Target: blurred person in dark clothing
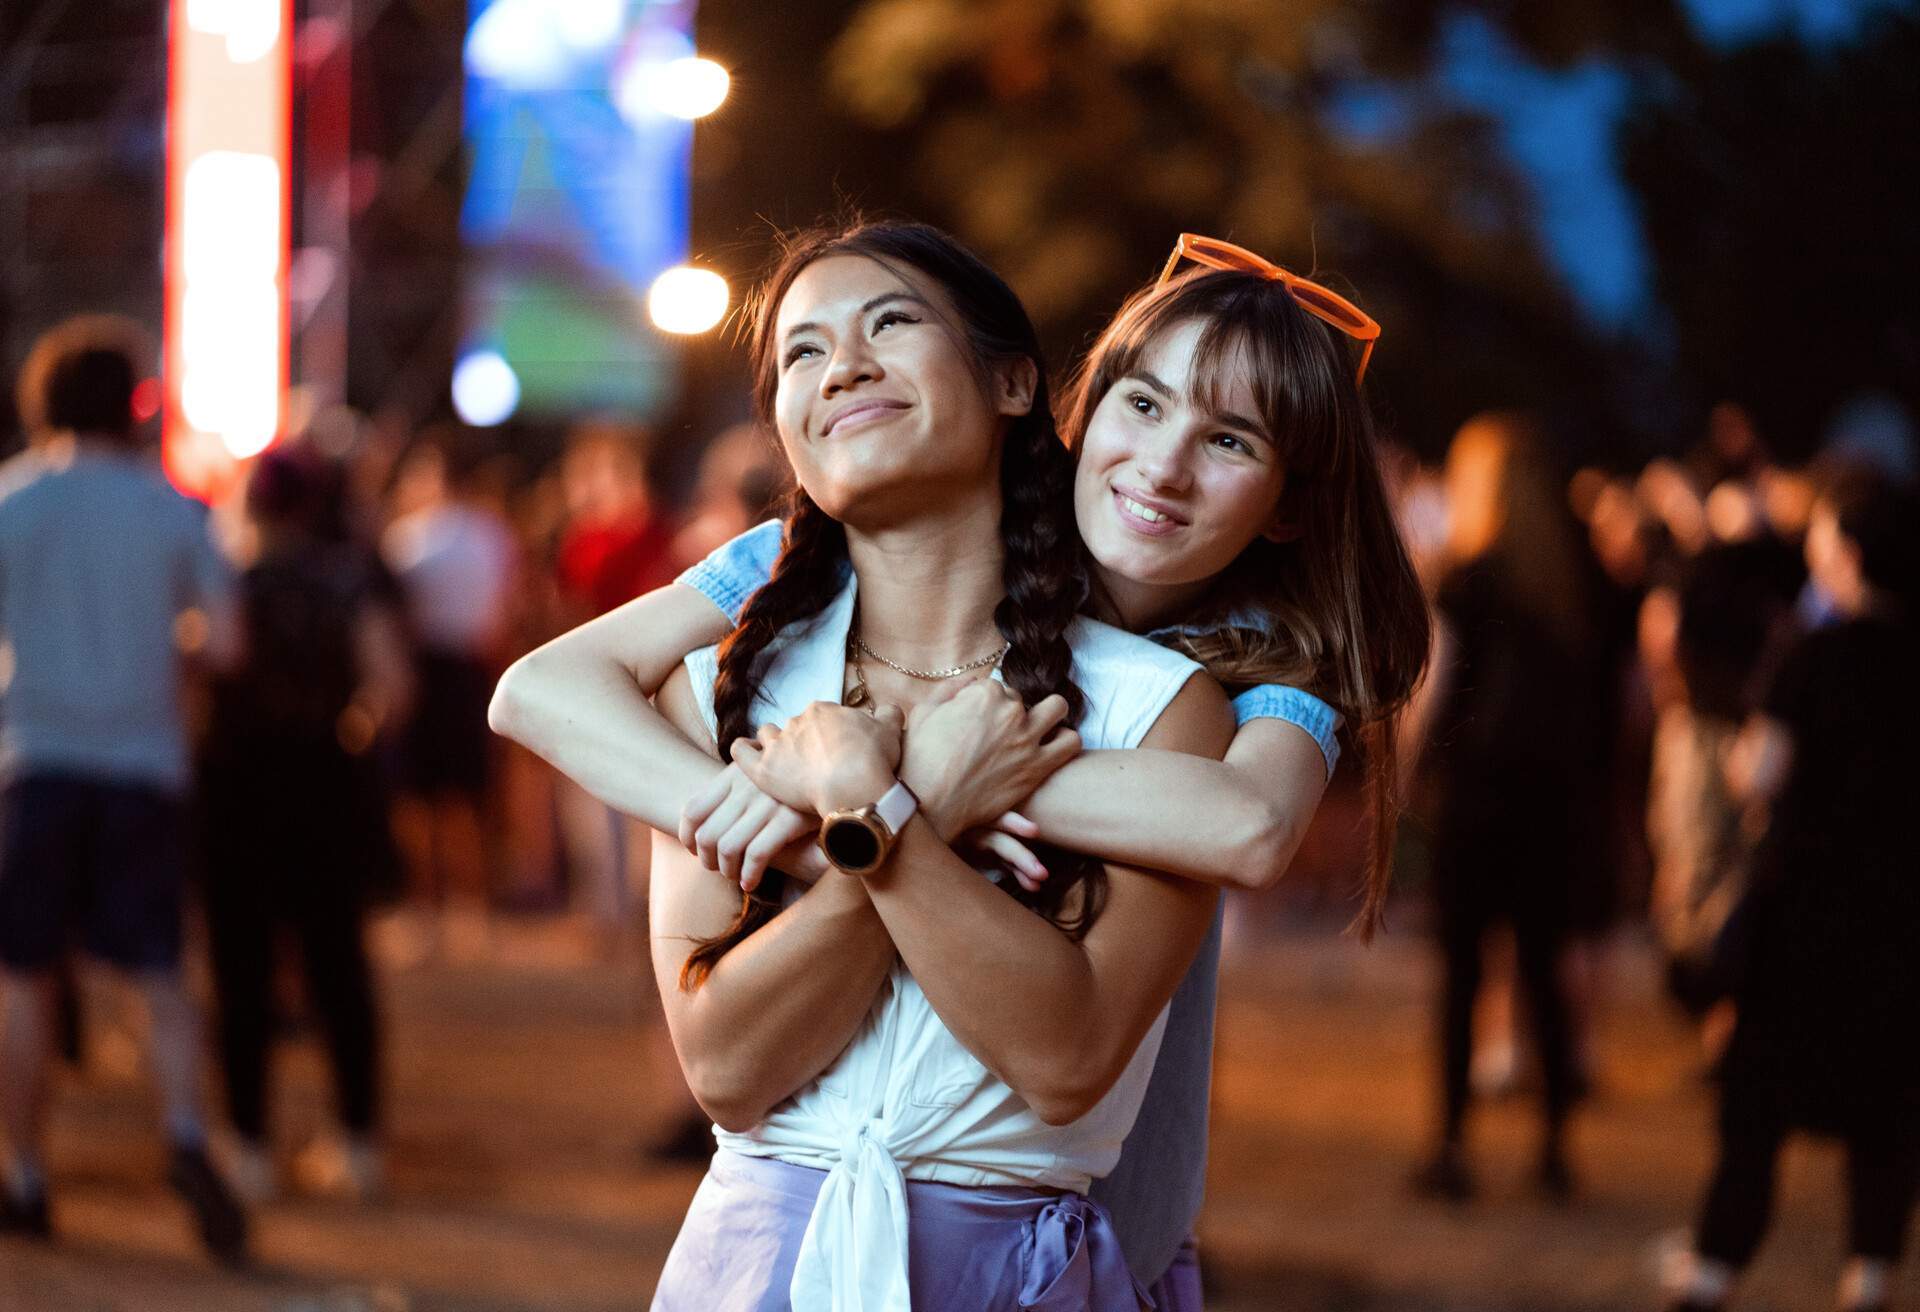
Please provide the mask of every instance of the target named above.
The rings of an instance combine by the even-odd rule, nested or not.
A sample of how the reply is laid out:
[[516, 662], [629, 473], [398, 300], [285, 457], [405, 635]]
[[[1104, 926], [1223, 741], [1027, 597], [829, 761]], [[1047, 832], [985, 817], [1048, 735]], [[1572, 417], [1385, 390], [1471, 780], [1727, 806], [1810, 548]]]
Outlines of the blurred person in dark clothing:
[[219, 1258], [237, 1261], [246, 1250], [246, 1215], [208, 1160], [202, 1110], [199, 1019], [181, 978], [182, 920], [187, 860], [189, 753], [180, 690], [184, 639], [216, 667], [237, 655], [230, 570], [210, 539], [204, 509], [169, 487], [132, 416], [132, 393], [150, 351], [139, 327], [127, 321], [93, 315], [66, 322], [38, 340], [22, 371], [18, 399], [32, 439], [29, 449], [0, 468], [0, 644], [8, 668], [0, 686], [0, 993], [4, 993], [4, 1038], [0, 1042], [0, 1116], [8, 1149], [0, 1164], [0, 1232], [50, 1234], [43, 1144], [49, 1061], [55, 1042], [57, 973], [74, 945], [137, 981], [149, 1011], [150, 1058], [170, 1145], [169, 1182], [195, 1211], [202, 1242]]
[[474, 492], [472, 464], [451, 433], [434, 433], [422, 438], [399, 465], [393, 497], [396, 514], [382, 537], [382, 555], [405, 591], [411, 636], [417, 644], [417, 701], [402, 744], [404, 784], [396, 828], [430, 914], [444, 914], [442, 945], [466, 952], [484, 946], [490, 885], [483, 815], [491, 784], [491, 740], [485, 717], [492, 684], [503, 661], [518, 548], [503, 515]]
[[1769, 1223], [1778, 1153], [1788, 1133], [1800, 1129], [1835, 1135], [1846, 1145], [1850, 1256], [1837, 1301], [1843, 1312], [1876, 1312], [1891, 1305], [1891, 1276], [1901, 1254], [1920, 1174], [1920, 975], [1911, 962], [1920, 935], [1920, 844], [1911, 815], [1912, 756], [1920, 739], [1920, 622], [1920, 500], [1869, 475], [1843, 479], [1822, 495], [1810, 524], [1806, 552], [1809, 569], [1837, 607], [1841, 620], [1804, 636], [1787, 658], [1729, 760], [1730, 784], [1744, 799], [1771, 804], [1771, 817], [1754, 863], [1743, 966], [1736, 987], [1737, 1021], [1724, 1066], [1717, 1163], [1697, 1222], [1694, 1245], [1669, 1274], [1673, 1308], [1695, 1312], [1722, 1307], [1733, 1282], [1754, 1255]]
[[1495, 924], [1508, 923], [1544, 1085], [1544, 1125], [1537, 1166], [1539, 1183], [1551, 1196], [1564, 1197], [1573, 1187], [1563, 1138], [1576, 1080], [1562, 959], [1579, 861], [1593, 859], [1598, 843], [1599, 676], [1582, 546], [1533, 421], [1521, 414], [1479, 416], [1463, 428], [1451, 447], [1446, 472], [1450, 532], [1436, 601], [1444, 622], [1430, 753], [1439, 790], [1433, 862], [1436, 923], [1443, 960], [1439, 1030], [1443, 1096], [1440, 1144], [1413, 1182], [1420, 1191], [1459, 1201], [1474, 1193], [1465, 1147], [1474, 1004], [1482, 986], [1484, 940]]
[[378, 1139], [378, 1017], [364, 940], [366, 900], [394, 862], [384, 790], [370, 750], [383, 731], [403, 718], [413, 690], [403, 626], [365, 555], [325, 540], [329, 471], [313, 456], [274, 451], [251, 472], [245, 502], [258, 553], [239, 584], [245, 661], [216, 682], [201, 770], [207, 895], [229, 1116], [238, 1139], [232, 1167], [236, 1183], [259, 1202], [273, 1195], [276, 1177], [268, 1133], [269, 1051], [274, 1029], [274, 969], [283, 933], [297, 944], [306, 991], [326, 1040], [344, 1140], [317, 1140], [296, 1164], [306, 1187], [364, 1197], [378, 1191], [382, 1174]]

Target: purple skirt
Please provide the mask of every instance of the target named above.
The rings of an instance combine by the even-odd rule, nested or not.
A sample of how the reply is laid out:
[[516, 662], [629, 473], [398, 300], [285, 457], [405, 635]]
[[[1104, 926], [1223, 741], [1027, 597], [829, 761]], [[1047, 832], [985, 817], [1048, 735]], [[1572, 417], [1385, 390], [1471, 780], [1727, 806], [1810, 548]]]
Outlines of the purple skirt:
[[1183, 1242], [1168, 1270], [1148, 1288], [1157, 1312], [1202, 1312], [1203, 1301], [1200, 1271], [1196, 1240], [1190, 1235]]
[[[966, 1187], [908, 1180], [908, 1279], [914, 1312], [1135, 1312], [1155, 1305], [1128, 1269], [1104, 1209], [1080, 1195], [1035, 1189]], [[787, 1312], [795, 1261], [826, 1171], [721, 1150], [715, 1154], [666, 1262], [652, 1305], [654, 1312]]]

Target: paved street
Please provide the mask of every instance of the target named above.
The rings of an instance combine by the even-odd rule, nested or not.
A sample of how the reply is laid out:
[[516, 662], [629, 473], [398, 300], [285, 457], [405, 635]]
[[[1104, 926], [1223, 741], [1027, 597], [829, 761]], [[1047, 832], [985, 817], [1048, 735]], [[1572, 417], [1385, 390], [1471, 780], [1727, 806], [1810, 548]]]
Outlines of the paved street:
[[[290, 1200], [260, 1214], [256, 1271], [220, 1273], [198, 1256], [183, 1212], [159, 1184], [160, 1163], [143, 1086], [109, 1061], [62, 1083], [54, 1144], [56, 1246], [0, 1241], [0, 1312], [520, 1312], [643, 1308], [699, 1169], [650, 1165], [638, 1146], [672, 1120], [674, 1103], [659, 1093], [648, 1063], [664, 1060], [638, 964], [604, 964], [567, 922], [511, 925], [487, 964], [426, 966], [389, 976], [394, 1143], [391, 1199], [369, 1208]], [[1709, 1109], [1685, 1035], [1651, 993], [1644, 961], [1624, 952], [1603, 1030], [1599, 1094], [1577, 1130], [1582, 1198], [1561, 1210], [1530, 1196], [1528, 1108], [1519, 1102], [1492, 1107], [1475, 1126], [1485, 1198], [1468, 1210], [1415, 1201], [1403, 1186], [1429, 1125], [1424, 948], [1406, 929], [1368, 951], [1319, 926], [1237, 932], [1222, 1013], [1210, 1199], [1202, 1224], [1214, 1312], [1594, 1312], [1651, 1307], [1654, 1241], [1684, 1223], [1706, 1163]], [[1836, 1153], [1809, 1143], [1789, 1155], [1779, 1221], [1744, 1306], [1775, 1309], [1826, 1308], [1841, 1242]], [[322, 1115], [325, 1094], [315, 1054], [302, 1046], [285, 1064], [281, 1132], [293, 1142]]]

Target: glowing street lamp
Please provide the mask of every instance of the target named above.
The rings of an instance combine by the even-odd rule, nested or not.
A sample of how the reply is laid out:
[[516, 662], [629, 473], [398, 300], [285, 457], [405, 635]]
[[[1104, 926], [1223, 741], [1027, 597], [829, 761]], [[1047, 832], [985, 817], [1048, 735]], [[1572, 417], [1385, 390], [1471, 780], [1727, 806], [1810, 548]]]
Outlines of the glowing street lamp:
[[682, 119], [695, 120], [711, 114], [725, 101], [730, 85], [730, 76], [725, 68], [712, 60], [690, 56], [669, 61], [650, 70], [648, 77], [649, 99], [660, 112]]
[[680, 266], [666, 270], [656, 279], [648, 292], [648, 310], [653, 323], [663, 331], [681, 335], [693, 335], [706, 332], [718, 324], [727, 312], [730, 295], [728, 284], [722, 276], [712, 271], [691, 266]]

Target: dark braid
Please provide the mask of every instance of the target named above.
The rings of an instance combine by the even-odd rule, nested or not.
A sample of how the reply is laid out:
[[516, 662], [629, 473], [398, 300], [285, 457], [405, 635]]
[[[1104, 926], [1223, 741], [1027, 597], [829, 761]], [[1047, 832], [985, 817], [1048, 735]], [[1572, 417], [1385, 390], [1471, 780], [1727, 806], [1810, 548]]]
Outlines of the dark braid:
[[[1047, 400], [1043, 385], [1033, 413], [1011, 426], [1002, 454], [1003, 503], [1001, 533], [1005, 547], [1003, 578], [1007, 594], [994, 611], [994, 620], [1010, 647], [1000, 666], [1007, 683], [1029, 706], [1056, 692], [1070, 704], [1066, 723], [1079, 724], [1085, 709], [1084, 696], [1071, 679], [1072, 654], [1066, 631], [1088, 595], [1084, 548], [1072, 515], [1073, 458], [1057, 437], [1050, 413], [1039, 408]], [[1052, 874], [1038, 893], [1007, 885], [1017, 900], [1035, 908], [1075, 939], [1085, 935], [1105, 902], [1105, 868], [1096, 860], [1050, 847], [1036, 852]], [[1067, 910], [1070, 897], [1078, 897], [1074, 910]]]
[[[845, 531], [796, 486], [787, 497], [782, 549], [768, 581], [749, 598], [736, 629], [723, 640], [718, 651], [718, 672], [713, 692], [717, 746], [722, 761], [728, 760], [731, 742], [753, 733], [752, 710], [764, 670], [763, 652], [781, 630], [824, 609], [842, 586], [841, 567], [846, 559]], [[787, 879], [780, 871], [769, 868], [754, 893], [743, 893], [741, 910], [728, 930], [717, 938], [701, 941], [682, 966], [680, 987], [690, 990], [703, 982], [724, 952], [768, 922], [780, 908]]]
[[[1073, 460], [1056, 433], [1038, 338], [1016, 296], [996, 274], [946, 234], [925, 224], [876, 223], [812, 232], [787, 242], [775, 269], [763, 280], [750, 315], [756, 413], [771, 428], [777, 374], [772, 333], [780, 302], [796, 276], [813, 261], [836, 255], [857, 255], [919, 271], [939, 284], [953, 302], [974, 356], [983, 366], [1024, 357], [1039, 373], [1031, 411], [1008, 424], [1000, 467], [1005, 597], [994, 610], [994, 622], [1010, 646], [1001, 666], [1008, 685], [1030, 706], [1057, 692], [1069, 702], [1069, 723], [1077, 723], [1085, 710], [1085, 698], [1072, 680], [1068, 630], [1088, 591], [1084, 550], [1072, 517]], [[731, 741], [752, 731], [752, 707], [764, 674], [763, 652], [783, 628], [823, 611], [843, 584], [846, 547], [844, 529], [797, 487], [788, 502], [783, 549], [769, 581], [750, 600], [734, 633], [721, 645], [713, 699], [722, 759]], [[1048, 851], [1043, 856], [1054, 874], [1040, 894], [1007, 890], [1077, 938], [1085, 934], [1104, 903], [1104, 872], [1096, 861]], [[740, 915], [724, 934], [698, 943], [681, 970], [681, 988], [697, 988], [727, 951], [769, 921], [780, 909], [785, 878], [770, 870], [755, 895], [743, 895]]]

